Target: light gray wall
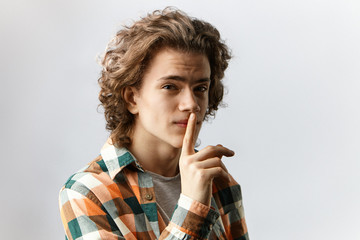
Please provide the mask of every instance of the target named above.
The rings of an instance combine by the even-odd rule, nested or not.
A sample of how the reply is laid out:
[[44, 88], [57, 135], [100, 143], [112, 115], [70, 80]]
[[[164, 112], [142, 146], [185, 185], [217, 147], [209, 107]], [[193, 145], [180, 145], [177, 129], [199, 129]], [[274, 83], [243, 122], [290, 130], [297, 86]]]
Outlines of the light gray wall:
[[192, 15], [213, 23], [233, 50], [234, 56], [225, 80], [229, 92], [225, 99], [229, 106], [219, 111], [216, 119], [205, 126], [201, 135], [202, 145], [222, 143], [236, 151], [236, 158], [225, 160], [229, 170], [242, 185], [246, 215], [251, 239], [261, 240], [340, 239], [360, 239], [360, 191], [360, 94], [360, 2], [356, 0], [289, 0], [191, 1], [107, 1], [64, 0], [60, 1], [38, 0], [1, 0], [0, 15], [1, 143], [1, 215], [0, 225], [1, 239], [64, 239], [58, 211], [57, 195], [61, 186], [72, 173], [96, 157], [108, 134], [104, 129], [103, 115], [96, 112], [98, 88], [97, 84], [100, 68], [96, 62], [96, 56], [102, 53], [109, 39], [121, 25], [150, 11], [170, 5], [177, 6]]

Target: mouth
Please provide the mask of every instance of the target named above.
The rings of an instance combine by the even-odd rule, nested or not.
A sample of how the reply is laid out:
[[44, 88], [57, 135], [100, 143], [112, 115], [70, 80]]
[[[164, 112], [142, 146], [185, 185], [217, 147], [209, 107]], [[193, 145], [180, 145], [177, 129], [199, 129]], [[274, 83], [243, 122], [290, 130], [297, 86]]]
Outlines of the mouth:
[[187, 119], [185, 120], [176, 121], [175, 123], [178, 127], [182, 128], [186, 128], [187, 126], [188, 120]]
[[[184, 120], [175, 121], [174, 123], [178, 126], [182, 128], [186, 128], [188, 123], [188, 119], [182, 119]], [[202, 122], [200, 121], [198, 121], [197, 120], [196, 125], [198, 125]]]

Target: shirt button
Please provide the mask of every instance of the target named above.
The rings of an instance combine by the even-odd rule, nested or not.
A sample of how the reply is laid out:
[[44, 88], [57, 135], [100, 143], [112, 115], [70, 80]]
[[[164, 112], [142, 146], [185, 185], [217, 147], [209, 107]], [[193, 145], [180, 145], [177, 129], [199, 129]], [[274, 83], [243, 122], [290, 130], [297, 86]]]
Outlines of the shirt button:
[[146, 193], [145, 198], [150, 201], [151, 199], [152, 201], [152, 197], [153, 198], [151, 194], [147, 194]]

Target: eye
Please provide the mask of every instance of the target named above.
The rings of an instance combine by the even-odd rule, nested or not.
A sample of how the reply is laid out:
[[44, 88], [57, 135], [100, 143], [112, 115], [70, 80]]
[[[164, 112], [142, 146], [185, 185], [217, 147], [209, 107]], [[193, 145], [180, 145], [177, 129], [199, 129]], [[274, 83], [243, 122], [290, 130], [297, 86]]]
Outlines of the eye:
[[171, 90], [177, 90], [177, 87], [175, 85], [171, 84], [165, 84], [167, 85], [164, 85], [163, 84], [162, 89]]
[[200, 92], [205, 92], [209, 89], [208, 88], [207, 86], [197, 86], [195, 89], [195, 91]]

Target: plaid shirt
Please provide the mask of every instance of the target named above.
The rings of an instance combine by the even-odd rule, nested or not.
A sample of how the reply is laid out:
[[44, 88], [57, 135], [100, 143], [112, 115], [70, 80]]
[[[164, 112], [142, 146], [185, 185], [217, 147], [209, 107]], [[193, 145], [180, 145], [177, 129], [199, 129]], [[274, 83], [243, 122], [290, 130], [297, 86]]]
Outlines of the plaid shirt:
[[140, 165], [128, 150], [116, 147], [107, 143], [101, 150], [101, 155], [84, 168], [71, 176], [61, 190], [59, 199], [61, 216], [67, 239], [85, 240], [90, 239], [200, 239], [207, 239], [211, 232], [219, 239], [248, 239], [247, 227], [245, 221], [240, 187], [234, 180], [226, 184], [214, 180], [211, 207], [204, 205], [181, 194], [172, 216], [168, 225], [166, 226], [156, 206], [156, 197], [151, 176], [142, 169]]

